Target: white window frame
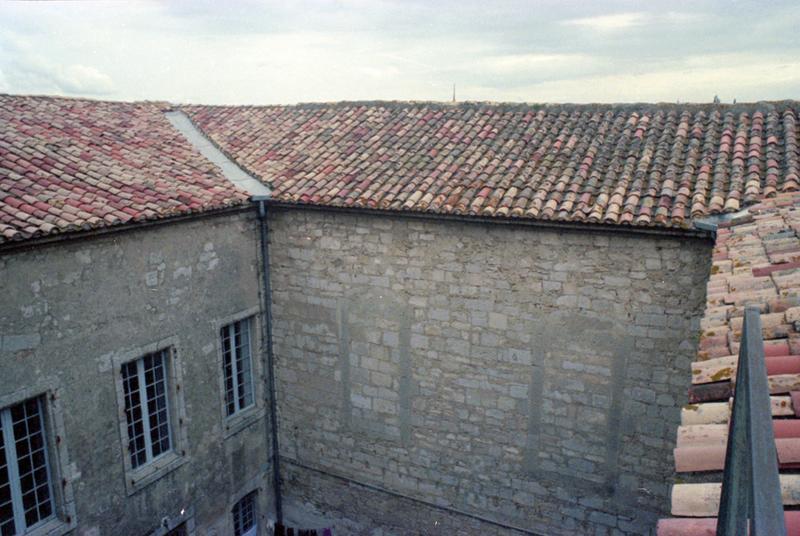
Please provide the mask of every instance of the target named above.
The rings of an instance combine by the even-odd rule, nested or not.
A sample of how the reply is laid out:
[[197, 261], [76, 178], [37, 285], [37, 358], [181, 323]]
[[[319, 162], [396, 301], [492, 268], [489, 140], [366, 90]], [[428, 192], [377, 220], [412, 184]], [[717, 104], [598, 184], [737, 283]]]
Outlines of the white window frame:
[[[111, 360], [117, 395], [120, 444], [124, 468], [127, 494], [131, 495], [166, 475], [190, 460], [186, 454], [188, 444], [186, 424], [187, 420], [183, 395], [182, 380], [181, 352], [178, 338], [173, 336], [133, 349], [116, 352], [103, 357]], [[154, 457], [151, 456], [153, 450], [148, 450], [148, 459], [134, 468], [129, 450], [129, 441], [127, 417], [125, 411], [125, 393], [122, 366], [163, 350], [168, 350], [166, 358], [165, 369], [166, 392], [170, 439], [170, 449]], [[137, 375], [142, 371], [143, 367], [137, 365]], [[140, 392], [144, 387], [144, 383], [139, 384]], [[143, 381], [139, 375], [139, 382]]]
[[[35, 397], [20, 402], [11, 406], [0, 409], [0, 422], [2, 430], [3, 447], [5, 451], [6, 465], [11, 494], [11, 502], [14, 515], [14, 523], [17, 534], [26, 534], [56, 517], [55, 498], [53, 491], [52, 478], [48, 453], [46, 419], [41, 397]], [[12, 408], [25, 403], [33, 399], [36, 404], [37, 414], [40, 421], [40, 432], [42, 436], [42, 446], [46, 476], [47, 493], [51, 511], [49, 516], [40, 519], [31, 526], [27, 525], [23, 503], [23, 494], [21, 488], [21, 478], [19, 474], [19, 456], [15, 443], [20, 440], [14, 434], [11, 412]]]
[[[237, 536], [256, 536], [259, 532], [259, 518], [258, 514], [259, 510], [258, 500], [259, 496], [258, 489], [249, 492], [240, 498], [233, 506], [231, 510], [231, 514], [233, 526], [233, 534]], [[241, 509], [244, 501], [248, 501], [252, 510], [252, 519], [253, 525], [247, 530], [238, 534], [235, 533], [238, 529], [238, 525], [241, 521], [237, 520], [237, 508], [239, 511], [239, 515], [241, 515]]]
[[37, 381], [12, 393], [0, 395], [0, 407], [3, 411], [31, 399], [35, 398], [39, 400], [39, 408], [42, 425], [53, 515], [39, 522], [22, 532], [26, 536], [61, 536], [77, 528], [77, 520], [73, 489], [73, 481], [79, 477], [79, 473], [75, 473], [71, 466], [67, 448], [67, 441], [64, 434], [63, 410], [61, 406], [57, 378], [40, 377]]
[[[138, 399], [140, 409], [142, 416], [141, 421], [144, 445], [145, 458], [143, 462], [137, 463], [135, 468], [148, 464], [172, 451], [174, 444], [170, 414], [169, 383], [170, 378], [169, 370], [172, 351], [170, 347], [148, 354], [124, 364], [122, 369], [134, 365], [136, 369], [137, 387], [135, 395]], [[166, 422], [166, 437], [169, 447], [158, 454], [154, 455], [152, 439], [152, 427], [151, 422], [152, 416], [148, 408], [151, 401], [148, 397], [147, 392], [148, 385], [146, 379], [145, 360], [149, 357], [159, 357], [161, 362], [164, 403], [164, 414]], [[130, 430], [132, 423], [128, 422], [126, 412], [126, 422], [128, 426], [129, 446], [131, 441]], [[132, 467], [134, 454], [129, 451]], [[132, 391], [131, 393], [125, 393], [126, 398], [134, 396]], [[127, 380], [123, 373], [123, 390]]]
[[[242, 431], [253, 424], [263, 419], [265, 415], [265, 407], [263, 397], [263, 363], [261, 358], [263, 350], [262, 346], [263, 342], [260, 307], [255, 306], [231, 315], [220, 318], [212, 322], [214, 333], [214, 342], [217, 352], [217, 364], [220, 400], [219, 405], [224, 438], [227, 439]], [[222, 344], [221, 328], [249, 318], [250, 326], [251, 369], [253, 397], [254, 403], [230, 415], [227, 414], [224, 350]]]
[[258, 530], [257, 535], [270, 533], [271, 523], [275, 520], [271, 520], [268, 516], [271, 508], [271, 495], [269, 491], [272, 484], [271, 475], [267, 468], [262, 468], [263, 472], [251, 476], [246, 480], [235, 486], [234, 491], [228, 496], [227, 507], [228, 514], [226, 520], [223, 533], [227, 535], [234, 535], [235, 529], [233, 511], [237, 504], [249, 494], [255, 494], [255, 513]]
[[[255, 401], [253, 365], [253, 345], [252, 336], [254, 317], [249, 316], [222, 326], [219, 333], [223, 355], [223, 373], [225, 384], [224, 396], [227, 416], [231, 417], [255, 405]], [[239, 325], [240, 334], [244, 331], [243, 327], [246, 326], [247, 339], [246, 343], [248, 348], [247, 363], [248, 371], [244, 381], [249, 381], [250, 395], [250, 404], [241, 405], [241, 400], [244, 396], [240, 389], [238, 378], [241, 371], [239, 367], [239, 361], [243, 361], [237, 350], [235, 343], [235, 327]], [[229, 348], [228, 356], [230, 360], [233, 410], [230, 412], [228, 396], [229, 391], [227, 387], [228, 377], [227, 370], [228, 366], [223, 341], [227, 335]], [[243, 385], [242, 390], [247, 390]]]

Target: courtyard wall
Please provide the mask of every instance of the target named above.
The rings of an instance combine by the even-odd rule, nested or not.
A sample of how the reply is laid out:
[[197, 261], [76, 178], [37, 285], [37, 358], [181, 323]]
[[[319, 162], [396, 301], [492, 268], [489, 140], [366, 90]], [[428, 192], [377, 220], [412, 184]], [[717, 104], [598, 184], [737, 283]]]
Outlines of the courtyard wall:
[[592, 232], [313, 210], [272, 208], [271, 216], [271, 272], [281, 450], [288, 503], [311, 505], [348, 526], [348, 532], [369, 534], [376, 526], [391, 534], [506, 534], [525, 531], [544, 534], [648, 534], [668, 508], [675, 434], [697, 344], [710, 264], [711, 240], [614, 232]]

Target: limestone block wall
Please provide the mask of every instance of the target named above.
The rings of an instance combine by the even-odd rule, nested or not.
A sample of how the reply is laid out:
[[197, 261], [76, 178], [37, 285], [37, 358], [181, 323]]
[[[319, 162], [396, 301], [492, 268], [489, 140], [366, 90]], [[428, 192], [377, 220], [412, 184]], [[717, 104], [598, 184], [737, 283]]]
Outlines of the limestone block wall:
[[[236, 316], [260, 311], [258, 239], [257, 223], [252, 214], [239, 213], [169, 224], [0, 254], [0, 401], [3, 405], [30, 396], [46, 395], [50, 421], [48, 427], [60, 516], [76, 527], [76, 534], [148, 534], [161, 526], [162, 519], [179, 520], [182, 509], [198, 534], [223, 536], [232, 533], [230, 509], [240, 495], [259, 488], [259, 515], [266, 519], [272, 506], [268, 444], [263, 405], [231, 430], [223, 417], [219, 347], [219, 325]], [[177, 347], [172, 372], [179, 372], [180, 385], [176, 387], [181, 403], [172, 424], [179, 457], [176, 465], [152, 482], [132, 488], [124, 467], [126, 440], [121, 435], [116, 363], [127, 356], [134, 358], [165, 341]], [[260, 339], [254, 341], [257, 393], [262, 399]]]
[[287, 500], [310, 504], [367, 532], [377, 526], [392, 534], [438, 534], [511, 533], [572, 534], [647, 534], [668, 507], [673, 441], [696, 347], [710, 264], [711, 240], [597, 233], [293, 209], [272, 209], [271, 220], [273, 310], [281, 452], [284, 460]]

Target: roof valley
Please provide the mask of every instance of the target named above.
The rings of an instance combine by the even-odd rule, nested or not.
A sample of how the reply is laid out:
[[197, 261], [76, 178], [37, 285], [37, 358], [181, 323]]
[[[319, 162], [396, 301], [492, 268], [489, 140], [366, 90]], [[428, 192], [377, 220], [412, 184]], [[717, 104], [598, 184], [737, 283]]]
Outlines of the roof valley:
[[220, 169], [227, 180], [235, 186], [247, 192], [252, 196], [268, 196], [270, 192], [266, 185], [251, 176], [236, 163], [229, 158], [216, 146], [194, 125], [186, 114], [180, 111], [168, 111], [164, 114], [174, 128], [201, 154]]

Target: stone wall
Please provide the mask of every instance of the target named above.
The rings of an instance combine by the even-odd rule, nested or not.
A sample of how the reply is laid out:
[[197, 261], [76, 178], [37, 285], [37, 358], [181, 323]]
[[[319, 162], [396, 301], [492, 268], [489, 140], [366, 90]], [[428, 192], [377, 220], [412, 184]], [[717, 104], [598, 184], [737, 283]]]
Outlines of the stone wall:
[[391, 534], [514, 533], [511, 526], [542, 534], [647, 534], [668, 507], [675, 432], [697, 342], [710, 262], [711, 241], [614, 233], [597, 233], [304, 210], [272, 209], [271, 221], [273, 310], [281, 444], [288, 502], [313, 506], [353, 532], [367, 532], [377, 526]]
[[[230, 508], [240, 496], [258, 487], [260, 514], [266, 517], [272, 506], [264, 402], [232, 429], [223, 416], [218, 340], [220, 324], [242, 315], [257, 313], [260, 309], [257, 223], [251, 214], [238, 213], [109, 234], [102, 237], [68, 241], [21, 251], [0, 253], [0, 338], [0, 400], [4, 406], [27, 396], [47, 395], [51, 456], [62, 519], [77, 527], [77, 534], [148, 534], [159, 526], [164, 517], [174, 523], [193, 514], [196, 534], [232, 535]], [[115, 363], [127, 356], [135, 357], [160, 341], [175, 345], [177, 352], [172, 362], [181, 380], [176, 391], [181, 403], [173, 421], [173, 433], [178, 440], [178, 462], [158, 479], [140, 487], [131, 487], [124, 469], [126, 440], [121, 432]], [[255, 340], [254, 359], [261, 372], [259, 339]], [[254, 379], [259, 397], [264, 395], [260, 373]]]

